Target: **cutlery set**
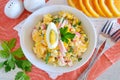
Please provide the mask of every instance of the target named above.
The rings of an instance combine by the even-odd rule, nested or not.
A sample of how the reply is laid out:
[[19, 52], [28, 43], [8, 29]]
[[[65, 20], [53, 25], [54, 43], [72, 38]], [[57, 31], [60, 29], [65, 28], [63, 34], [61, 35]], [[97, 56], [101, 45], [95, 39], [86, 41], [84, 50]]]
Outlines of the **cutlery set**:
[[[84, 72], [79, 76], [78, 80], [87, 80], [88, 75], [90, 70], [91, 70], [92, 67], [101, 56], [106, 50], [112, 46], [114, 45], [109, 45], [109, 44], [108, 38], [109, 38], [114, 42], [116, 42], [120, 40], [120, 29], [119, 29], [112, 34], [110, 36], [111, 29], [112, 29], [114, 24], [116, 24], [112, 21], [107, 21], [101, 30], [101, 31], [98, 37], [98, 41], [95, 52], [94, 53], [90, 62], [88, 66], [85, 70], [86, 71], [82, 71]], [[108, 45], [110, 46], [108, 48], [107, 45]]]

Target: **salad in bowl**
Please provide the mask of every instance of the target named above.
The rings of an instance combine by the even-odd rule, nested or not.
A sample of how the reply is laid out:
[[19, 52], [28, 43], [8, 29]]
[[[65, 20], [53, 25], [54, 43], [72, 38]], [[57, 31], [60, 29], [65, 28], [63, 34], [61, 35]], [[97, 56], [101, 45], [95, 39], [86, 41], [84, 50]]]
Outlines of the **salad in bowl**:
[[32, 38], [34, 42], [34, 45], [33, 50], [36, 56], [41, 59], [47, 63], [52, 64], [55, 66], [71, 66], [76, 62], [81, 60], [82, 58], [82, 54], [87, 50], [88, 46], [89, 43], [87, 34], [85, 32], [82, 27], [82, 23], [77, 17], [72, 14], [68, 12], [66, 12], [60, 11], [62, 12], [58, 12], [58, 14], [54, 15], [47, 13], [49, 14], [43, 15], [43, 16], [42, 20], [38, 21], [38, 22], [35, 26], [32, 33]]
[[26, 19], [20, 32], [20, 44], [23, 51], [26, 57], [32, 64], [41, 69], [48, 72], [49, 71], [50, 72], [63, 73], [72, 71], [76, 69], [77, 69], [83, 65], [89, 60], [92, 55], [95, 48], [97, 39], [96, 32], [96, 31], [93, 25], [89, 19], [89, 18], [84, 15], [85, 14], [76, 9], [68, 6], [58, 5], [54, 5], [52, 6], [44, 7], [38, 10], [33, 13]]

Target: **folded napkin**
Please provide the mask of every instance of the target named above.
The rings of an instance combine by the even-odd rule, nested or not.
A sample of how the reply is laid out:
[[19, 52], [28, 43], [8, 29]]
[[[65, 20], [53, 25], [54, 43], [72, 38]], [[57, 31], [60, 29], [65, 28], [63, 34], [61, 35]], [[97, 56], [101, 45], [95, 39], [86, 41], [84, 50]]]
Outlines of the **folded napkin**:
[[[4, 8], [5, 4], [9, 1], [7, 0], [1, 0], [0, 5], [1, 5], [0, 8], [0, 17], [1, 15], [0, 20], [0, 40], [8, 40], [12, 38], [17, 38], [17, 43], [16, 47], [17, 49], [20, 45], [19, 39], [18, 32], [13, 29], [15, 26], [23, 20], [30, 15], [30, 13], [26, 11], [24, 11], [24, 13], [17, 19], [11, 19], [7, 18], [4, 14]], [[101, 57], [95, 64], [92, 68], [88, 77], [88, 80], [94, 80], [96, 78], [109, 67], [114, 63], [119, 60], [120, 60], [120, 41], [118, 42], [112, 47], [104, 53]], [[78, 69], [74, 71], [62, 74], [63, 75], [58, 76], [55, 80], [77, 80], [78, 76], [85, 70], [88, 65], [89, 61], [87, 63]], [[42, 70], [37, 68], [38, 67], [33, 66], [32, 69], [32, 71], [28, 73], [26, 73], [30, 76], [31, 80], [53, 80], [49, 77], [48, 73]], [[98, 33], [99, 31], [103, 25], [105, 23], [106, 19], [91, 19], [95, 26], [97, 30]], [[14, 80], [10, 78], [10, 77], [6, 79], [6, 76], [4, 76], [4, 80]], [[57, 4], [54, 2], [55, 3], [51, 3], [51, 2], [56, 0], [49, 0], [52, 1], [47, 3], [50, 4]], [[61, 2], [66, 0], [58, 0], [57, 0], [55, 1], [60, 1], [61, 5], [63, 3]], [[119, 19], [118, 22], [120, 22]], [[119, 23], [118, 26], [120, 26]], [[8, 74], [10, 73], [5, 73]], [[12, 77], [12, 72], [11, 75]], [[3, 77], [2, 74], [1, 76]], [[2, 80], [1, 78], [0, 80]]]

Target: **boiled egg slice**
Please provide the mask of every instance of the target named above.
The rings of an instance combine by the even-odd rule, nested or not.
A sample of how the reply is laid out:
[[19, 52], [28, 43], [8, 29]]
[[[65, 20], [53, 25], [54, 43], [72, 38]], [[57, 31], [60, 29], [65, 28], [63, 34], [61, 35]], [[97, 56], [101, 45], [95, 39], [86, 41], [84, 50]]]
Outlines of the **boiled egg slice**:
[[49, 49], [53, 49], [57, 47], [58, 43], [58, 33], [56, 25], [52, 22], [50, 23], [49, 24], [47, 28], [46, 35], [46, 39], [48, 46]]

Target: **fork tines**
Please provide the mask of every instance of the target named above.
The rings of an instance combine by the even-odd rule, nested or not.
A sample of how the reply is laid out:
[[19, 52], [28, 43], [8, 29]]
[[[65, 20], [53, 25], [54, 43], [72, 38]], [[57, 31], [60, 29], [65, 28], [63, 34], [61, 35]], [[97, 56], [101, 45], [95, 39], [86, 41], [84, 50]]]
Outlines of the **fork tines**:
[[108, 20], [103, 27], [101, 31], [103, 34], [109, 35], [112, 39], [114, 41], [119, 41], [120, 39], [120, 29], [119, 29], [116, 31], [111, 35], [110, 34], [112, 28], [114, 24], [114, 22], [110, 20]]
[[114, 32], [111, 36], [111, 38], [115, 41], [119, 41], [120, 39], [120, 29], [118, 29], [118, 30]]
[[112, 28], [114, 24], [114, 22], [108, 20], [103, 27], [101, 31], [102, 32], [105, 34], [108, 34], [109, 35]]

